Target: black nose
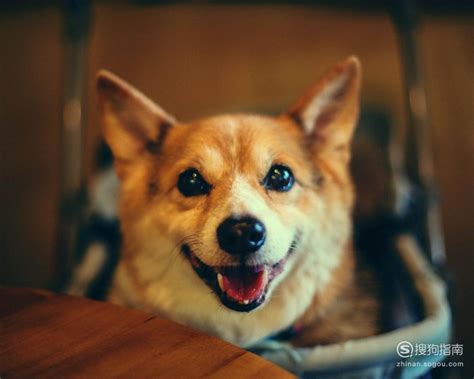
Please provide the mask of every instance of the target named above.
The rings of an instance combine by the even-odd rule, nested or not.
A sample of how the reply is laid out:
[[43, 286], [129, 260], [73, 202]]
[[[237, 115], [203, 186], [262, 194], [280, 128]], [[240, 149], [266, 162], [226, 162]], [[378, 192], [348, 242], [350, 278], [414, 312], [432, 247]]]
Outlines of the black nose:
[[255, 252], [265, 243], [265, 225], [253, 217], [235, 218], [230, 217], [222, 222], [217, 229], [217, 235], [219, 244], [222, 249], [227, 252], [234, 255], [243, 254], [243, 255]]

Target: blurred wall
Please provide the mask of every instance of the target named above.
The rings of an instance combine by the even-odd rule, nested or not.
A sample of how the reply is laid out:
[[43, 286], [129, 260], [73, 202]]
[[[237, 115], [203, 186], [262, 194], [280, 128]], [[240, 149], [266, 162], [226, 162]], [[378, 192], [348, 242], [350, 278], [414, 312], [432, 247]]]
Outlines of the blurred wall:
[[[391, 113], [397, 126], [404, 123], [401, 71], [395, 37], [389, 18], [379, 13], [354, 13], [317, 8], [284, 6], [240, 7], [175, 6], [171, 7], [137, 7], [121, 4], [99, 4], [94, 7], [94, 26], [91, 34], [88, 79], [88, 120], [85, 162], [90, 167], [99, 130], [95, 105], [94, 74], [100, 68], [110, 69], [134, 84], [172, 113], [183, 120], [223, 111], [283, 110], [328, 66], [350, 54], [356, 54], [361, 58], [364, 69], [363, 102], [386, 110]], [[61, 13], [55, 7], [35, 11], [3, 12], [0, 16], [0, 210], [0, 283], [10, 285], [47, 286], [53, 276], [58, 187], [60, 119], [63, 65]], [[458, 283], [458, 300], [461, 305], [457, 315], [460, 342], [474, 342], [473, 319], [474, 222], [473, 217], [474, 129], [472, 113], [474, 87], [472, 71], [474, 64], [474, 29], [472, 17], [425, 17], [422, 28], [422, 55], [433, 125], [433, 139], [436, 167], [443, 198], [444, 227], [449, 261]]]
[[46, 9], [35, 12], [0, 13], [0, 283], [13, 285], [46, 286], [53, 274], [54, 250], [58, 189], [61, 108], [62, 78], [61, 20], [59, 11], [53, 9]]

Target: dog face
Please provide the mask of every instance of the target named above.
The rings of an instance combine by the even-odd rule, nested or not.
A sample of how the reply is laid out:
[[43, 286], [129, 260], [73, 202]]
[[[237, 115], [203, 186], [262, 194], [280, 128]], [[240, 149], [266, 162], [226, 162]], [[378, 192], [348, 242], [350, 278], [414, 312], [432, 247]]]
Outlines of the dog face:
[[243, 345], [283, 328], [303, 314], [317, 293], [324, 293], [341, 261], [350, 236], [350, 215], [353, 199], [352, 186], [348, 173], [349, 145], [357, 115], [360, 72], [358, 61], [353, 57], [334, 67], [287, 112], [277, 117], [250, 115], [223, 115], [187, 123], [179, 122], [131, 86], [106, 71], [99, 74], [98, 83], [105, 137], [114, 154], [116, 169], [121, 182], [120, 217], [124, 241], [121, 273], [128, 271], [127, 285], [122, 283], [135, 305], [198, 327]]

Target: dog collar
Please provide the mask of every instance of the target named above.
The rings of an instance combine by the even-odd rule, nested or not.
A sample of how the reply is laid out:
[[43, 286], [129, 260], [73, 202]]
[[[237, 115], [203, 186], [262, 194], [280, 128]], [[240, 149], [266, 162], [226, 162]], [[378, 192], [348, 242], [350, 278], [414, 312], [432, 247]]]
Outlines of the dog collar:
[[289, 340], [295, 337], [302, 331], [303, 327], [302, 323], [295, 323], [295, 324], [281, 331], [276, 334], [271, 336], [270, 339], [277, 340], [282, 340], [284, 341]]

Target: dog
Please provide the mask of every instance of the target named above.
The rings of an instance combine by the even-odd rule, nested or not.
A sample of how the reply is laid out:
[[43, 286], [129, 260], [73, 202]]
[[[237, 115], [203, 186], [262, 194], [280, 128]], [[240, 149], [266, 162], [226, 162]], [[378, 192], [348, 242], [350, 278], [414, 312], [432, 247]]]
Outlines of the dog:
[[97, 78], [98, 96], [105, 140], [112, 150], [116, 172], [120, 182], [119, 216], [123, 241], [120, 258], [108, 297], [112, 302], [150, 312], [198, 329], [243, 347], [250, 347], [258, 341], [290, 329], [296, 331], [290, 341], [296, 346], [309, 346], [337, 342], [376, 334], [379, 329], [378, 301], [366, 283], [364, 270], [359, 267], [353, 247], [352, 214], [355, 196], [349, 168], [352, 138], [359, 113], [359, 95], [361, 84], [361, 68], [357, 57], [350, 57], [331, 68], [287, 111], [276, 117], [252, 114], [219, 115], [190, 122], [180, 122], [132, 86], [108, 71], [100, 71]]

